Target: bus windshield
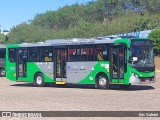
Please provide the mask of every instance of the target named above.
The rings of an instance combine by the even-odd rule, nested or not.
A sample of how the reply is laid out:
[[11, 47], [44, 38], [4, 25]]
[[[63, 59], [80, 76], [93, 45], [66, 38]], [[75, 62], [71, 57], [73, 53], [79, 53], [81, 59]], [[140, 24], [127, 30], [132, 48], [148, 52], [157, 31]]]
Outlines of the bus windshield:
[[153, 46], [151, 41], [140, 41], [134, 40], [136, 41], [132, 41], [131, 44], [131, 61], [132, 59], [131, 64], [131, 66], [136, 67], [153, 67], [154, 65], [154, 57], [153, 50]]

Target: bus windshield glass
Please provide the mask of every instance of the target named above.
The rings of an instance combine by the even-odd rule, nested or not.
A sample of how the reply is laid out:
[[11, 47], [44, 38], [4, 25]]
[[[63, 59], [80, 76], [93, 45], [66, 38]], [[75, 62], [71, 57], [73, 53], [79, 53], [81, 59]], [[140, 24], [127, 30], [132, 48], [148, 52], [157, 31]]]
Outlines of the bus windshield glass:
[[153, 45], [151, 41], [145, 41], [139, 40], [141, 41], [137, 40], [132, 40], [131, 45], [131, 66], [134, 67], [153, 67], [154, 65], [154, 58], [153, 49]]

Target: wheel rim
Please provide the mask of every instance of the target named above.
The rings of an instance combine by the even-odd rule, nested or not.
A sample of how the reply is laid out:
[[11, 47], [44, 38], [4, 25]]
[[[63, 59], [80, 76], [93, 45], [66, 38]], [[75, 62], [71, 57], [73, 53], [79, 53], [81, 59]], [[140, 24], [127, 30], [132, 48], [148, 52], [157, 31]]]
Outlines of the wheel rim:
[[99, 80], [99, 85], [104, 88], [106, 85], [107, 84], [107, 80], [103, 77], [102, 76]]
[[1, 70], [1, 75], [4, 76], [5, 76], [5, 70]]
[[43, 78], [40, 76], [38, 76], [36, 80], [37, 84], [40, 85], [43, 83]]

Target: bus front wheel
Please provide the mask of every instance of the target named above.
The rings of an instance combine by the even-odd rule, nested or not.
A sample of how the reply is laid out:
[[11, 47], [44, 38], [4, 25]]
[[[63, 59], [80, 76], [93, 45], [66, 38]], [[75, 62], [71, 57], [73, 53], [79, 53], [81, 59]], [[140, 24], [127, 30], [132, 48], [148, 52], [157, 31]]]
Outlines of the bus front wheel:
[[97, 88], [100, 89], [109, 89], [109, 81], [107, 77], [105, 76], [107, 75], [102, 74], [98, 76], [97, 79]]
[[42, 87], [46, 86], [46, 83], [44, 82], [44, 78], [42, 74], [41, 73], [37, 73], [35, 76], [34, 85], [37, 87]]

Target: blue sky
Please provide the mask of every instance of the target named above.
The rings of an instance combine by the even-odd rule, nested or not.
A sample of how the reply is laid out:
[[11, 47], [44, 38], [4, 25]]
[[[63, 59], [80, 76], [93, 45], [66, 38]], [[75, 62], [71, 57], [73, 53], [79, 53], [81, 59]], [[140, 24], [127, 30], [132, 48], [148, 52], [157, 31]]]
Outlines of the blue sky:
[[81, 3], [85, 3], [93, 0], [1, 0], [0, 3], [0, 22], [1, 30], [10, 30], [12, 27], [17, 25], [23, 22], [33, 19], [36, 14], [39, 13], [44, 13], [49, 10], [57, 10], [57, 9], [66, 5], [71, 5], [77, 2]]

